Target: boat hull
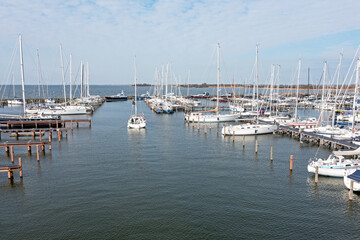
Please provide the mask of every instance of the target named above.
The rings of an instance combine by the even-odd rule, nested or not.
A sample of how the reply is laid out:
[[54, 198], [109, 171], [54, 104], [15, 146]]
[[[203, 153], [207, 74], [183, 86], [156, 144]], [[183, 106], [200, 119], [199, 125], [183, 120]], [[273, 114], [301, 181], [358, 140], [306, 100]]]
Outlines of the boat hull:
[[277, 126], [273, 125], [261, 125], [257, 124], [255, 125], [239, 124], [241, 125], [224, 126], [222, 129], [222, 135], [227, 136], [235, 136], [254, 135], [272, 134], [277, 128]]

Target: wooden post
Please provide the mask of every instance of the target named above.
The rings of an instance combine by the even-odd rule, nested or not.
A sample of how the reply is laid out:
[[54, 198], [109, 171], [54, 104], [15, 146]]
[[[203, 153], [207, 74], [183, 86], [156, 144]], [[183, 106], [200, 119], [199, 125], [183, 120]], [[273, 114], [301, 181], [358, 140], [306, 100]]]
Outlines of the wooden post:
[[243, 137], [243, 148], [245, 148], [245, 134]]
[[5, 149], [6, 153], [9, 153], [9, 146], [5, 146]]
[[316, 166], [315, 173], [315, 181], [316, 185], [318, 182], [318, 174], [319, 168], [320, 167]]
[[37, 161], [41, 160], [39, 158], [39, 145], [36, 145], [37, 157]]
[[32, 146], [28, 145], [28, 152], [31, 153], [31, 147]]
[[50, 142], [49, 147], [50, 152], [52, 150], [52, 146]]
[[79, 122], [77, 121], [76, 120], [77, 128], [79, 127]]
[[22, 161], [20, 156], [19, 158], [19, 167], [20, 165], [19, 174], [20, 178], [24, 177], [23, 176], [22, 165]]
[[256, 139], [255, 153], [257, 154], [258, 152], [258, 140]]
[[272, 163], [273, 160], [273, 146], [271, 146], [270, 153], [270, 159]]
[[35, 134], [36, 136], [35, 131], [35, 130], [32, 131], [33, 139], [35, 139]]
[[293, 155], [291, 155], [290, 158], [290, 172], [292, 172], [293, 168]]
[[204, 128], [204, 133], [206, 136], [207, 132], [207, 127], [205, 123]]
[[91, 120], [89, 120], [89, 128], [91, 128]]
[[15, 132], [16, 140], [18, 140], [19, 135], [18, 131]]
[[11, 152], [10, 150], [11, 156], [11, 160], [13, 164], [14, 162], [14, 155], [13, 146], [10, 146]]
[[61, 139], [60, 138], [60, 131], [59, 130], [57, 131], [58, 137], [58, 138], [59, 143]]
[[56, 128], [58, 128], [58, 121], [56, 121]]
[[13, 177], [13, 173], [10, 169], [8, 172], [8, 179], [12, 179]]
[[45, 151], [45, 145], [43, 143], [41, 146], [41, 149], [44, 153]]
[[192, 124], [193, 130], [194, 128], [194, 119], [193, 117]]
[[200, 126], [200, 116], [198, 116], [198, 122], [197, 127], [199, 132]]
[[349, 196], [349, 200], [352, 201], [353, 199], [353, 185], [354, 181], [352, 180], [350, 180], [350, 187]]
[[39, 134], [39, 138], [41, 142], [42, 140], [42, 131], [40, 129]]
[[233, 144], [235, 141], [235, 131], [233, 131]]
[[71, 130], [73, 130], [73, 120], [71, 120]]
[[50, 130], [49, 133], [49, 141], [51, 144], [52, 138], [52, 130]]

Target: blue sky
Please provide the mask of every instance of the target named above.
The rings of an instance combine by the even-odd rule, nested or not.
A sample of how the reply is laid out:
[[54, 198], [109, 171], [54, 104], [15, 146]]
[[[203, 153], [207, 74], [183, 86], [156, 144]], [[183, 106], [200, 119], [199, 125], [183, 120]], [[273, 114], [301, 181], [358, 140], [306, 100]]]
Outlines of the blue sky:
[[36, 0], [14, 0], [0, 2], [0, 84], [9, 83], [9, 73], [13, 71], [19, 84], [20, 67], [17, 54], [12, 61], [12, 55], [16, 46], [18, 33], [22, 33], [24, 44], [25, 76], [26, 85], [38, 83], [36, 61], [36, 49], [39, 49], [43, 82], [49, 84], [61, 84], [59, 44], [62, 44], [67, 64], [72, 53], [74, 78], [77, 76], [80, 61], [89, 62], [90, 70], [90, 80], [92, 84], [131, 84], [133, 80], [133, 55], [137, 55], [137, 73], [139, 82], [154, 83], [155, 68], [159, 69], [168, 62], [172, 64], [173, 75], [182, 83], [187, 83], [187, 72], [191, 72], [190, 83], [216, 83], [216, 59], [214, 55], [217, 42], [220, 41], [222, 56], [222, 78], [224, 83], [230, 83], [234, 77], [236, 82], [251, 82], [251, 74], [255, 59], [255, 45], [259, 43], [260, 83], [268, 82], [271, 64], [281, 64], [281, 83], [290, 83], [297, 66], [298, 58], [302, 58], [301, 82], [307, 82], [306, 69], [311, 67], [311, 77], [315, 82], [320, 78], [324, 60], [328, 62], [330, 75], [334, 73], [338, 62], [340, 52], [344, 51], [343, 77], [346, 72], [360, 42], [360, 28], [358, 24], [360, 17], [360, 1], [338, 0], [315, 1], [261, 0], [256, 1], [228, 0], [193, 1], [167, 0], [150, 1], [112, 0], [54, 0], [50, 1]]

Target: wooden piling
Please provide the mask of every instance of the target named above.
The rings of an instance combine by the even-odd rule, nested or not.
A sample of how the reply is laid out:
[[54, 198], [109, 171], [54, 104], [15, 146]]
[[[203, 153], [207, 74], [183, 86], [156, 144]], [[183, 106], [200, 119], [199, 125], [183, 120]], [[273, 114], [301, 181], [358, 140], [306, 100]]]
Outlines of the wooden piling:
[[39, 145], [36, 145], [37, 157], [37, 161], [39, 161], [40, 160], [39, 155]]
[[235, 141], [235, 131], [233, 131], [233, 144]]
[[73, 130], [73, 121], [71, 119], [71, 130]]
[[243, 137], [243, 148], [245, 148], [245, 134]]
[[29, 144], [28, 148], [28, 152], [31, 153], [31, 146]]
[[51, 144], [52, 138], [52, 131], [49, 131], [49, 141]]
[[11, 156], [11, 160], [13, 164], [14, 162], [14, 155], [13, 146], [10, 146], [11, 152], [10, 150]]
[[43, 143], [41, 146], [41, 149], [44, 153], [45, 151], [45, 145]]
[[204, 128], [204, 133], [206, 136], [207, 132], [207, 127], [205, 123]]
[[258, 140], [256, 138], [255, 149], [255, 153], [258, 154]]
[[20, 169], [19, 170], [19, 175], [21, 179], [23, 177], [22, 164], [22, 160], [20, 156], [19, 159], [19, 165]]
[[270, 153], [270, 159], [272, 163], [273, 160], [273, 146], [271, 146]]
[[350, 187], [349, 196], [349, 200], [352, 201], [353, 199], [353, 185], [354, 181], [352, 180], [350, 180]]
[[291, 155], [290, 158], [290, 172], [294, 171], [293, 170], [293, 155]]
[[41, 142], [42, 140], [42, 131], [40, 129], [39, 134], [39, 138]]

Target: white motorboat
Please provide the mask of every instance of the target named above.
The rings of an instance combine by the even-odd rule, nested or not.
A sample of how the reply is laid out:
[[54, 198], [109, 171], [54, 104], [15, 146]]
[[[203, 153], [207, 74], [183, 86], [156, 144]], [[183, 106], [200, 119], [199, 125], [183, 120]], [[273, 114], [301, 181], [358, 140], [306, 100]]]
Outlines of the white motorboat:
[[261, 124], [241, 124], [239, 125], [234, 125], [224, 126], [221, 131], [222, 135], [226, 136], [230, 136], [235, 135], [233, 136], [252, 135], [272, 134], [277, 128], [277, 126], [275, 125]]

